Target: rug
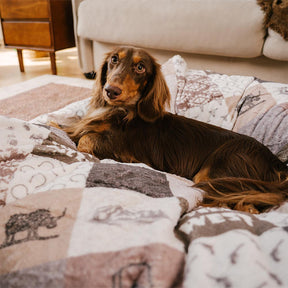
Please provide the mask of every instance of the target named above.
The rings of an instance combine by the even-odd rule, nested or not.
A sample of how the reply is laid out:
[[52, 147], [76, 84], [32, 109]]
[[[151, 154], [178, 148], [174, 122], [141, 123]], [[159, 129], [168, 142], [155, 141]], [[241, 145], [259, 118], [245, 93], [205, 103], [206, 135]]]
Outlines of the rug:
[[91, 91], [94, 81], [83, 79], [51, 75], [44, 75], [21, 83], [6, 87], [0, 89], [0, 115], [16, 118], [28, 121], [42, 114], [49, 113], [64, 107], [69, 104], [89, 97], [91, 96]]

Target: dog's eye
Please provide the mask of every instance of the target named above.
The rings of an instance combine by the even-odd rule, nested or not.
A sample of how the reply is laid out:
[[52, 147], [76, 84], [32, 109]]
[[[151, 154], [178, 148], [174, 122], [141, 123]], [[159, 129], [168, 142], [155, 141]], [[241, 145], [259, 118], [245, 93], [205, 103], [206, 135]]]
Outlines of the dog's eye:
[[111, 63], [113, 64], [117, 64], [119, 60], [118, 55], [113, 55], [111, 58]]
[[136, 72], [139, 73], [144, 73], [146, 71], [145, 67], [142, 63], [138, 63], [135, 68]]

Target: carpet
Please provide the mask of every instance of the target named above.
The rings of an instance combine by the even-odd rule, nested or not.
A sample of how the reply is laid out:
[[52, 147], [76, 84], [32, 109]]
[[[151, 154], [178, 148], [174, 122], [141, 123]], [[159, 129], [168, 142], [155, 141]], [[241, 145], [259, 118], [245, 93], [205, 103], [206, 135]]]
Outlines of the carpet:
[[70, 103], [90, 97], [94, 81], [83, 79], [51, 75], [44, 75], [21, 83], [6, 87], [0, 88], [0, 115], [16, 118], [28, 121], [42, 114], [49, 113], [64, 107]]

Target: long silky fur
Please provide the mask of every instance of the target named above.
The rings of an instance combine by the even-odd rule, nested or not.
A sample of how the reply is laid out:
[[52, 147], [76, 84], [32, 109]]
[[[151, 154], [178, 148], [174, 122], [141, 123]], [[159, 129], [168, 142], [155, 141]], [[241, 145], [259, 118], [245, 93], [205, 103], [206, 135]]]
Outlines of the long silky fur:
[[214, 207], [219, 205], [219, 203], [224, 204], [232, 209], [243, 210], [244, 206], [248, 204], [253, 204], [259, 212], [263, 212], [268, 209], [279, 205], [288, 198], [288, 181], [286, 180], [279, 182], [271, 182], [259, 180], [243, 178], [228, 177], [226, 178], [210, 179], [209, 181], [205, 181], [195, 184], [194, 187], [204, 190], [206, 193], [204, 197], [203, 204], [206, 206]]
[[96, 157], [110, 157], [116, 160], [125, 162], [133, 161], [142, 162], [156, 169], [179, 175], [195, 181], [194, 187], [199, 188], [205, 191], [203, 204], [207, 206], [218, 206], [223, 204], [233, 209], [244, 210], [247, 204], [252, 204], [261, 212], [274, 206], [279, 205], [288, 198], [288, 168], [265, 147], [252, 138], [201, 122], [165, 112], [165, 103], [170, 101], [170, 93], [159, 67], [153, 58], [154, 74], [145, 91], [136, 105], [128, 122], [127, 115], [131, 107], [111, 106], [106, 103], [103, 97], [103, 89], [107, 76], [107, 61], [111, 54], [109, 52], [97, 74], [96, 84], [93, 91], [93, 95], [87, 115], [83, 119], [64, 129], [74, 142], [78, 143], [81, 137], [85, 136], [89, 140], [83, 144], [90, 143], [86, 151], [92, 151]]
[[104, 121], [108, 122], [111, 117], [120, 111], [121, 115], [126, 112], [123, 108], [110, 106], [107, 104], [103, 97], [103, 88], [106, 82], [107, 78], [107, 71], [108, 59], [112, 52], [106, 54], [102, 64], [99, 69], [96, 75], [96, 79], [93, 87], [92, 94], [87, 113], [81, 120], [73, 123], [68, 127], [63, 127], [63, 129], [76, 144], [83, 135], [95, 130], [95, 126], [100, 123]]

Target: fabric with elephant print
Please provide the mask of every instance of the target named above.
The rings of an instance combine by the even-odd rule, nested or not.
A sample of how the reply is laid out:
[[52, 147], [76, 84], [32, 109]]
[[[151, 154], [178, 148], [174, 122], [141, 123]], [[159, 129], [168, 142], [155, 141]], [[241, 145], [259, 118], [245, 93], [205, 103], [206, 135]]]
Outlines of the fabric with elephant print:
[[[48, 209], [38, 209], [28, 214], [20, 213], [22, 214], [15, 214], [11, 216], [5, 226], [5, 230], [6, 238], [4, 242], [0, 247], [0, 249], [8, 246], [17, 244], [28, 241], [35, 240], [44, 240], [57, 237], [60, 235], [54, 235], [42, 237], [38, 234], [38, 229], [41, 227], [45, 227], [49, 229], [55, 228], [57, 226], [57, 222], [60, 218], [64, 217], [66, 211], [66, 207], [61, 216], [56, 217], [52, 216]], [[19, 232], [23, 231], [27, 231], [27, 237], [20, 239], [15, 239], [15, 235]]]
[[[192, 181], [170, 174], [152, 169], [142, 164], [119, 163], [108, 159], [100, 161], [93, 156], [77, 151], [75, 144], [60, 130], [46, 126], [50, 120], [63, 124], [84, 114], [87, 104], [86, 100], [74, 103], [60, 110], [40, 116], [29, 122], [0, 116], [0, 287], [10, 288], [51, 287], [109, 287], [113, 288], [128, 287], [217, 287], [221, 288], [248, 287], [288, 287], [288, 203], [260, 215], [253, 215], [221, 208], [207, 208], [196, 205], [202, 200], [202, 191], [194, 189]], [[187, 70], [185, 61], [179, 56], [174, 56], [162, 68], [171, 92], [172, 99], [170, 105], [173, 112], [248, 134], [263, 142], [284, 161], [288, 161], [287, 106], [287, 84], [264, 82], [252, 77], [222, 75], [206, 71]]]

